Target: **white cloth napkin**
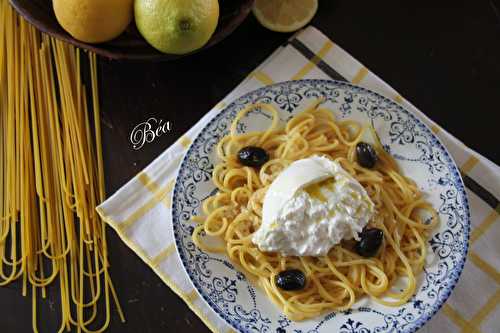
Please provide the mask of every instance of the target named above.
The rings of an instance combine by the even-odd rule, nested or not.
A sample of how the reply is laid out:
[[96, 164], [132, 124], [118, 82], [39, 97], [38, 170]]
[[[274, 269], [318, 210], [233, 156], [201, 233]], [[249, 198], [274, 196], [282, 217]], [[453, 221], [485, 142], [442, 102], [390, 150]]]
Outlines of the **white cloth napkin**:
[[458, 286], [441, 311], [423, 328], [422, 332], [448, 332], [461, 330], [465, 332], [498, 332], [500, 325], [500, 272], [500, 226], [499, 222], [500, 168], [485, 158], [471, 150], [423, 114], [381, 79], [370, 71], [339, 46], [335, 44], [314, 27], [308, 27], [291, 38], [289, 42], [278, 49], [239, 85], [172, 146], [164, 152], [144, 170], [98, 207], [99, 214], [119, 235], [162, 279], [170, 288], [174, 290], [213, 332], [233, 332], [230, 326], [217, 316], [196, 292], [183, 268], [175, 250], [170, 207], [172, 190], [177, 169], [190, 143], [211, 118], [237, 97], [262, 86], [282, 81], [311, 78], [344, 80], [367, 88], [393, 99], [412, 112], [418, 114], [444, 142], [463, 173], [472, 210], [472, 228], [470, 255]]

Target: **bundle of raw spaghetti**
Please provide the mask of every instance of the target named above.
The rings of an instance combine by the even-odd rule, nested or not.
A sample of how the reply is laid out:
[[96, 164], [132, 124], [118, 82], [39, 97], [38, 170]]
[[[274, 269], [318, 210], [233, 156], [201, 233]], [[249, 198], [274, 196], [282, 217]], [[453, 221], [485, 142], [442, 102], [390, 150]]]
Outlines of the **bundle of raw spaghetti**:
[[[79, 332], [103, 332], [110, 323], [112, 298], [123, 321], [123, 316], [110, 278], [105, 227], [95, 210], [96, 205], [105, 198], [104, 178], [101, 148], [99, 105], [97, 91], [96, 55], [89, 54], [91, 86], [91, 105], [87, 105], [87, 91], [81, 80], [81, 52], [75, 48], [41, 34], [17, 15], [10, 7], [7, 0], [0, 0], [0, 287], [16, 281], [22, 285], [22, 295], [32, 295], [33, 313], [33, 330], [37, 333], [37, 296], [47, 297], [46, 287], [53, 284], [59, 287], [61, 322], [58, 332], [77, 327]], [[97, 319], [101, 307], [105, 314]]]

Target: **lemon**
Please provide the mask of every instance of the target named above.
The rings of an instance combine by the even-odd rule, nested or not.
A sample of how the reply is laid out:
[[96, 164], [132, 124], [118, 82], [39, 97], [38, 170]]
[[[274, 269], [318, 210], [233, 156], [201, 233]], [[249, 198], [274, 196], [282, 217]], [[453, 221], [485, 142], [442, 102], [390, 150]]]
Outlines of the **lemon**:
[[98, 43], [111, 40], [123, 33], [132, 20], [133, 14], [133, 0], [53, 0], [53, 7], [58, 21], [63, 28], [76, 39], [89, 43]]
[[295, 31], [303, 27], [310, 22], [316, 13], [318, 8], [318, 0], [256, 0], [253, 8], [253, 12], [258, 21], [265, 27], [273, 31], [282, 32], [290, 32]]
[[218, 0], [135, 0], [135, 18], [138, 29], [142, 35], [150, 44], [161, 52], [173, 54], [185, 54], [200, 48], [206, 44], [215, 31], [218, 22], [219, 14], [219, 5]]

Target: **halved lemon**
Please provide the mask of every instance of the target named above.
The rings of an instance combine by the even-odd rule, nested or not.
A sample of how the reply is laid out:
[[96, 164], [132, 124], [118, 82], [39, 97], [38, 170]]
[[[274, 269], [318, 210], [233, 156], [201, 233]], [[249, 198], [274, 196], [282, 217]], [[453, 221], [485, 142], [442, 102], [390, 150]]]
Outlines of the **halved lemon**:
[[318, 6], [318, 0], [256, 0], [253, 8], [253, 12], [259, 22], [265, 27], [273, 31], [282, 32], [290, 32], [295, 31], [303, 27], [309, 23], [317, 12]]

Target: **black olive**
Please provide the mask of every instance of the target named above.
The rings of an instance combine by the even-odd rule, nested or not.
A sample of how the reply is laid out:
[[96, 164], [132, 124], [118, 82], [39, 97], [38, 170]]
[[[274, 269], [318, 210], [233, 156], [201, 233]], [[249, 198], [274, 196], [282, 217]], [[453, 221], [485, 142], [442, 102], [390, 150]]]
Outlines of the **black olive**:
[[361, 240], [356, 243], [355, 249], [358, 254], [364, 257], [372, 257], [376, 255], [379, 249], [382, 244], [384, 235], [382, 230], [375, 228], [366, 229], [359, 234]]
[[304, 288], [306, 284], [306, 278], [303, 272], [297, 269], [291, 269], [279, 273], [276, 277], [275, 282], [278, 287], [284, 290], [289, 291], [295, 291], [300, 290]]
[[370, 169], [374, 167], [378, 159], [375, 149], [370, 144], [363, 142], [359, 142], [356, 147], [356, 151], [357, 159], [358, 163], [363, 167], [368, 168]]
[[252, 146], [248, 146], [241, 149], [238, 153], [238, 159], [240, 163], [246, 166], [255, 167], [259, 167], [266, 163], [269, 159], [269, 154], [263, 149], [259, 147]]

